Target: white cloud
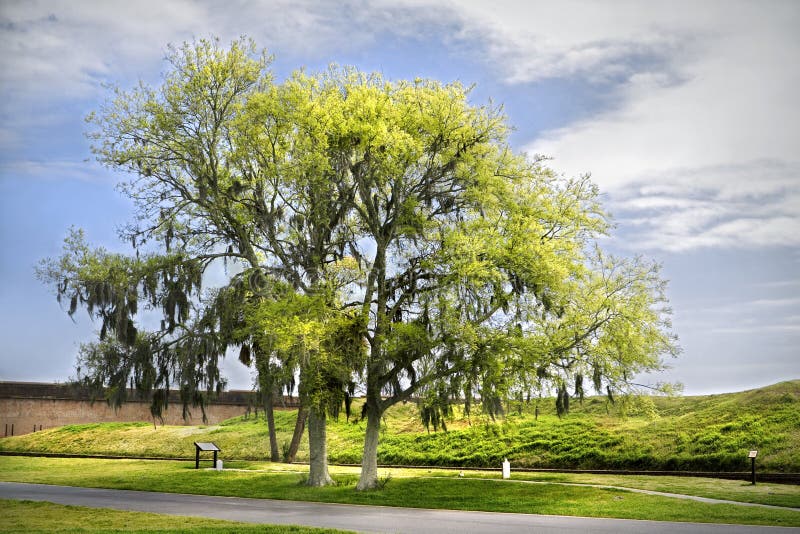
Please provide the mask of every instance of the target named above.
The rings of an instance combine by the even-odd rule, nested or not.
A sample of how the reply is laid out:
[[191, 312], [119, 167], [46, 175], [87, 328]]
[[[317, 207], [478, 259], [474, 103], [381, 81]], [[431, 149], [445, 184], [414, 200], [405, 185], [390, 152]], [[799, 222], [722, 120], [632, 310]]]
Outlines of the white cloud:
[[796, 231], [800, 217], [800, 163], [778, 165], [771, 162], [754, 161], [737, 166], [723, 165], [714, 167], [682, 168], [653, 174], [650, 181], [619, 184], [612, 192], [614, 210], [635, 238], [633, 246], [675, 251], [704, 247], [751, 248], [765, 246], [800, 246], [800, 232]]
[[[796, 297], [792, 298], [785, 298], [763, 299], [757, 299], [751, 303], [756, 306], [770, 307], [774, 307], [795, 306], [800, 305], [800, 297]], [[795, 321], [799, 319], [795, 316], [791, 318]]]
[[669, 4], [634, 2], [527, 2], [503, 1], [489, 3], [478, 0], [455, 2], [454, 7], [461, 12], [464, 25], [463, 37], [482, 37], [488, 44], [487, 54], [494, 64], [499, 64], [507, 80], [511, 82], [529, 82], [553, 77], [580, 76], [599, 81], [631, 74], [637, 71], [637, 66], [642, 60], [666, 57], [687, 45], [687, 37], [707, 14], [697, 12], [691, 17], [681, 16], [679, 7]]
[[169, 41], [190, 35], [193, 28], [205, 26], [209, 20], [201, 5], [185, 0], [162, 2], [152, 0], [139, 2], [102, 1], [72, 2], [63, 1], [22, 1], [5, 3], [2, 12], [3, 25], [0, 34], [0, 47], [3, 51], [0, 67], [3, 72], [2, 91], [5, 96], [40, 98], [49, 95], [59, 98], [87, 95], [111, 74], [137, 75], [163, 55], [163, 47]]
[[[546, 134], [530, 144], [529, 152], [553, 155], [555, 167], [571, 175], [591, 171], [594, 178], [610, 195], [612, 208], [625, 225], [637, 225], [631, 247], [678, 251], [705, 247], [748, 248], [766, 246], [800, 247], [800, 105], [793, 89], [800, 86], [800, 41], [791, 20], [798, 21], [800, 6], [777, 5], [775, 12], [753, 11], [753, 3], [745, 3], [743, 13], [730, 3], [716, 6], [717, 18], [693, 19], [694, 9], [686, 14], [683, 21], [669, 16], [662, 24], [675, 23], [674, 35], [690, 27], [696, 46], [672, 49], [674, 56], [664, 57], [663, 72], [634, 74], [620, 84], [617, 107]], [[616, 29], [608, 26], [608, 35], [616, 35]]]
[[80, 0], [10, 0], [0, 2], [0, 155], [13, 157], [33, 146], [42, 146], [43, 132], [33, 127], [43, 125], [48, 130], [70, 123], [69, 128], [77, 128], [77, 119], [96, 106], [109, 92], [102, 86], [107, 82], [127, 88], [141, 78], [147, 83], [157, 83], [168, 45], [205, 37], [219, 37], [224, 44], [245, 35], [253, 38], [257, 45], [292, 61], [309, 62], [334, 60], [336, 53], [379, 45], [384, 36], [419, 36], [438, 21], [449, 21], [442, 13], [443, 7], [427, 6], [422, 10], [413, 2], [396, 5], [390, 2], [367, 3], [358, 0], [334, 3], [321, 0], [230, 0], [226, 2], [211, 0]]
[[[581, 79], [613, 95], [614, 107], [541, 135], [527, 147], [530, 151], [551, 154], [557, 169], [571, 175], [589, 171], [610, 197], [612, 210], [635, 237], [630, 246], [672, 250], [712, 247], [798, 246], [800, 235], [800, 175], [800, 106], [794, 93], [800, 84], [800, 41], [796, 29], [800, 23], [800, 6], [793, 2], [774, 2], [767, 8], [755, 1], [693, 2], [500, 2], [411, 0], [329, 3], [313, 0], [264, 2], [237, 0], [225, 3], [183, 0], [99, 1], [33, 1], [3, 2], [0, 25], [1, 119], [6, 125], [20, 122], [20, 100], [55, 103], [68, 98], [97, 97], [101, 81], [154, 77], [158, 71], [166, 43], [215, 34], [227, 41], [243, 34], [254, 37], [260, 46], [307, 59], [328, 57], [329, 51], [379, 46], [384, 36], [429, 36], [451, 44], [466, 43], [510, 84], [522, 86], [550, 78]], [[20, 140], [7, 128], [0, 132], [0, 147], [19, 147]]]
[[390, 2], [369, 3], [357, 1], [334, 3], [317, 0], [230, 0], [224, 3], [211, 0], [139, 0], [132, 2], [121, 0], [18, 0], [3, 2], [0, 18], [0, 68], [3, 73], [0, 84], [3, 95], [24, 98], [48, 96], [54, 98], [93, 96], [102, 81], [153, 76], [157, 72], [168, 43], [177, 43], [199, 37], [217, 36], [225, 42], [244, 36], [253, 37], [259, 46], [308, 58], [324, 57], [333, 49], [368, 45], [388, 33], [403, 35], [419, 34], [429, 21], [443, 20], [440, 7], [417, 8], [413, 1], [396, 5]]
[[760, 288], [775, 289], [788, 290], [792, 290], [793, 288], [800, 287], [800, 279], [793, 279], [789, 280], [778, 280], [766, 282], [760, 282], [756, 285]]
[[768, 324], [766, 325], [759, 325], [750, 327], [746, 326], [738, 327], [722, 327], [710, 329], [710, 333], [716, 334], [735, 335], [746, 335], [770, 333], [776, 333], [788, 335], [795, 335], [800, 334], [800, 324]]
[[603, 190], [610, 193], [611, 206], [625, 224], [637, 224], [635, 247], [675, 250], [709, 247], [799, 246], [800, 238], [800, 107], [795, 92], [800, 83], [800, 39], [796, 30], [800, 21], [800, 5], [788, 1], [766, 5], [754, 1], [685, 3], [620, 2], [494, 3], [475, 2], [462, 3], [465, 35], [482, 35], [487, 44], [487, 58], [496, 64], [508, 83], [531, 83], [547, 78], [581, 78], [614, 95], [615, 106], [540, 136], [527, 147], [530, 152], [554, 156], [554, 167], [572, 176], [590, 171]]
[[762, 290], [766, 288], [788, 290], [788, 294], [767, 298], [750, 298], [741, 299], [729, 294], [723, 297], [703, 298], [693, 304], [686, 305], [676, 314], [675, 323], [680, 326], [682, 333], [690, 337], [699, 336], [706, 342], [713, 339], [721, 346], [728, 342], [727, 335], [748, 335], [747, 344], [754, 340], [759, 340], [754, 346], [775, 342], [795, 344], [791, 340], [800, 334], [800, 297], [797, 293], [795, 284], [758, 283], [751, 286]]
[[88, 182], [109, 183], [108, 173], [103, 170], [99, 164], [85, 161], [61, 160], [36, 161], [31, 160], [17, 160], [0, 164], [0, 180], [8, 181], [47, 180], [72, 180]]
[[789, 296], [787, 297], [751, 299], [741, 300], [726, 298], [721, 302], [690, 306], [685, 308], [682, 313], [688, 315], [694, 323], [704, 317], [709, 318], [715, 318], [719, 316], [737, 316], [736, 322], [747, 322], [754, 324], [765, 320], [763, 313], [779, 313], [785, 322], [800, 323], [800, 315], [791, 314], [796, 310], [800, 313], [800, 296]]

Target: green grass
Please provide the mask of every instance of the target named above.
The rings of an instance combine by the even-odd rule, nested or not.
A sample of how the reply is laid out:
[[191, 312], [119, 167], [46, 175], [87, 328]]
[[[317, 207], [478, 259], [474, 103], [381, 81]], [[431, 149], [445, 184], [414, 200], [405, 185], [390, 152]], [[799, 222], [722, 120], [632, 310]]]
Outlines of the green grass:
[[[513, 479], [543, 482], [599, 485], [664, 492], [740, 502], [800, 508], [800, 486], [796, 485], [769, 483], [759, 483], [755, 486], [743, 481], [693, 477], [633, 475], [581, 474], [569, 473], [527, 473], [513, 472]], [[480, 478], [491, 476], [483, 472], [467, 472], [468, 476]]]
[[[398, 471], [380, 470], [380, 476], [392, 476], [382, 491], [356, 492], [357, 468], [334, 469], [333, 476], [339, 483], [337, 487], [310, 488], [301, 484], [305, 473], [296, 471], [300, 466], [276, 466], [276, 471], [241, 470], [233, 471], [195, 470], [191, 462], [79, 459], [0, 457], [0, 480], [11, 481], [197, 494], [408, 507], [472, 510], [657, 520], [800, 526], [800, 512], [739, 506], [730, 504], [709, 504], [600, 488], [546, 484], [532, 484], [467, 477], [443, 476], [443, 472], [434, 470]], [[800, 504], [795, 493], [794, 505]]]
[[138, 512], [121, 511], [74, 506], [69, 506], [43, 502], [0, 500], [0, 532], [52, 533], [63, 532], [99, 533], [114, 532], [136, 533], [151, 532], [176, 532], [196, 534], [332, 534], [346, 532], [337, 530], [290, 526], [255, 525], [229, 521]]
[[462, 420], [450, 425], [454, 430], [432, 434], [394, 431], [392, 421], [379, 449], [380, 459], [383, 463], [415, 465], [496, 466], [506, 457], [518, 467], [605, 469], [742, 471], [749, 470], [747, 450], [759, 449], [758, 468], [764, 470], [791, 472], [800, 471], [800, 381], [792, 381], [753, 391], [716, 396], [667, 398], [651, 397], [636, 400], [625, 406], [610, 406], [604, 398], [593, 397], [576, 406], [570, 415], [560, 419], [550, 412], [552, 403], [548, 400], [537, 422], [525, 406], [519, 415], [513, 405], [504, 422], [495, 424], [482, 417], [474, 418], [471, 425], [464, 425]]
[[[755, 390], [729, 394], [694, 397], [647, 397], [611, 405], [602, 397], [587, 398], [582, 405], [575, 401], [570, 414], [560, 419], [555, 415], [551, 398], [541, 402], [538, 421], [533, 415], [534, 405], [511, 405], [506, 419], [495, 421], [478, 413], [468, 418], [458, 414], [448, 425], [449, 432], [427, 432], [420, 423], [415, 404], [396, 405], [387, 413], [379, 450], [379, 463], [388, 464], [471, 467], [496, 466], [507, 456], [515, 467], [607, 469], [749, 471], [747, 450], [759, 449], [758, 468], [765, 471], [800, 472], [800, 379]], [[262, 417], [235, 418], [215, 426], [159, 426], [156, 430], [150, 423], [114, 423], [67, 426], [0, 440], [0, 450], [158, 457], [188, 457], [194, 454], [193, 440], [215, 441], [222, 449], [222, 459], [265, 460], [269, 450], [267, 429]], [[328, 456], [333, 463], [360, 463], [366, 422], [341, 418], [328, 424]], [[289, 443], [295, 420], [295, 411], [276, 411], [279, 443]], [[305, 438], [297, 458], [302, 461], [309, 457]]]

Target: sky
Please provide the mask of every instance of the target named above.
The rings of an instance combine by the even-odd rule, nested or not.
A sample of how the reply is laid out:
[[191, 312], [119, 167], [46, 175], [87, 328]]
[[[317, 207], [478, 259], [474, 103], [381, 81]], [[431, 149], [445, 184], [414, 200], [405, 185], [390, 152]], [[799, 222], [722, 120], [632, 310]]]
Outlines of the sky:
[[[549, 156], [551, 167], [566, 177], [590, 173], [616, 223], [613, 235], [602, 244], [617, 255], [642, 255], [661, 263], [673, 312], [673, 326], [683, 350], [664, 373], [639, 378], [645, 382], [680, 381], [686, 394], [708, 394], [744, 390], [800, 377], [800, 97], [800, 3], [793, 1], [551, 2], [394, 0], [329, 2], [309, 0], [256, 1], [122, 0], [0, 1], [0, 380], [63, 382], [73, 376], [78, 344], [90, 341], [99, 327], [80, 311], [72, 321], [48, 289], [33, 277], [39, 260], [58, 255], [69, 226], [84, 228], [90, 242], [114, 251], [131, 252], [117, 237], [116, 229], [132, 218], [132, 205], [114, 189], [120, 176], [92, 161], [84, 118], [109, 96], [109, 83], [127, 89], [138, 83], [159, 84], [168, 45], [214, 35], [227, 43], [244, 34], [276, 56], [272, 68], [279, 80], [300, 67], [314, 73], [333, 63], [379, 72], [393, 80], [423, 77], [474, 84], [472, 103], [501, 103], [514, 130], [509, 141], [516, 150]], [[250, 389], [253, 375], [233, 357], [223, 365], [231, 388]]]

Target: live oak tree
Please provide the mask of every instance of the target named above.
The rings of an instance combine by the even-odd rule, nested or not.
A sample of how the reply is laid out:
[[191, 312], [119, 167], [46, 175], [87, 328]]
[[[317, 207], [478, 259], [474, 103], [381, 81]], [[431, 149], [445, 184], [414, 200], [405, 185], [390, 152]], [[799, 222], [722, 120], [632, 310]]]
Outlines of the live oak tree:
[[[204, 402], [204, 394], [223, 384], [216, 363], [227, 347], [238, 347], [243, 360], [255, 359], [265, 390], [297, 371], [309, 421], [312, 484], [328, 484], [324, 421], [358, 385], [365, 398], [366, 433], [359, 490], [377, 486], [377, 452], [382, 416], [391, 405], [417, 397], [429, 424], [440, 425], [448, 398], [480, 394], [489, 411], [506, 395], [530, 383], [562, 386], [588, 373], [613, 387], [623, 373], [657, 368], [666, 345], [645, 332], [660, 315], [646, 314], [653, 283], [616, 291], [612, 269], [592, 264], [594, 239], [609, 228], [595, 188], [587, 178], [563, 180], [538, 160], [514, 153], [508, 145], [506, 120], [499, 107], [471, 105], [468, 87], [429, 80], [393, 81], [341, 67], [314, 76], [300, 71], [278, 84], [269, 75], [267, 57], [254, 57], [253, 45], [240, 41], [223, 51], [215, 41], [200, 41], [172, 51], [170, 68], [161, 87], [124, 92], [92, 118], [95, 153], [105, 165], [130, 173], [121, 190], [136, 202], [136, 221], [121, 233], [138, 249], [135, 258], [88, 250], [77, 237], [68, 242], [64, 257], [43, 266], [41, 273], [70, 304], [70, 313], [81, 303], [102, 320], [101, 338], [115, 340], [91, 349], [91, 379], [118, 392], [130, 378], [145, 389], [179, 383], [186, 402]], [[237, 274], [210, 296], [200, 291], [204, 273], [226, 260]], [[162, 312], [164, 324], [148, 333], [134, 326], [139, 301]], [[643, 335], [638, 349], [617, 354], [631, 331]]]
[[[369, 348], [364, 373], [366, 431], [359, 490], [377, 485], [377, 449], [382, 415], [392, 404], [421, 396], [423, 417], [435, 425], [444, 420], [437, 401], [459, 390], [469, 393], [480, 387], [484, 403], [499, 398], [491, 393], [514, 376], [521, 380], [532, 369], [562, 366], [565, 372], [539, 376], [561, 386], [571, 376], [577, 378], [587, 365], [569, 361], [569, 354], [593, 353], [592, 377], [598, 383], [617, 384], [628, 373], [660, 368], [660, 357], [672, 347], [663, 336], [661, 314], [647, 307], [660, 300], [658, 276], [645, 273], [643, 282], [629, 269], [618, 282], [609, 269], [598, 271], [604, 286], [595, 291], [591, 263], [593, 240], [609, 228], [597, 198], [597, 191], [587, 178], [561, 180], [541, 163], [515, 155], [507, 145], [505, 120], [498, 108], [471, 106], [466, 89], [459, 84], [444, 85], [434, 81], [389, 82], [378, 76], [340, 68], [321, 76], [296, 75], [297, 82], [312, 87], [311, 97], [330, 119], [324, 134], [326, 172], [355, 191], [347, 252], [358, 261], [363, 273], [352, 306], [359, 306], [368, 320], [365, 335]], [[563, 336], [582, 335], [585, 342], [572, 346], [551, 332], [553, 328]], [[638, 348], [617, 353], [631, 331], [642, 337], [629, 342]], [[565, 330], [572, 316], [583, 321]]]
[[[94, 348], [88, 381], [108, 387], [115, 402], [122, 402], [129, 380], [139, 389], [153, 392], [153, 412], [158, 415], [166, 404], [169, 385], [178, 385], [184, 406], [203, 406], [208, 395], [224, 386], [217, 362], [228, 347], [248, 345], [270, 395], [275, 354], [262, 346], [256, 331], [226, 328], [223, 319], [242, 311], [243, 302], [227, 299], [228, 309], [219, 309], [220, 301], [210, 304], [201, 290], [204, 275], [224, 261], [235, 271], [245, 271], [249, 282], [263, 276], [285, 282], [300, 294], [316, 295], [327, 285], [326, 268], [337, 261], [333, 252], [341, 250], [341, 235], [347, 232], [339, 198], [351, 198], [353, 193], [317, 171], [316, 116], [307, 109], [303, 93], [290, 84], [276, 87], [268, 70], [269, 57], [256, 54], [253, 44], [242, 39], [224, 51], [216, 41], [202, 40], [170, 51], [168, 71], [160, 88], [140, 87], [132, 91], [115, 90], [115, 97], [89, 119], [94, 151], [102, 164], [127, 174], [119, 189], [135, 203], [135, 220], [120, 233], [136, 250], [135, 258], [89, 250], [77, 236], [71, 236], [63, 257], [43, 263], [39, 276], [54, 286], [59, 296], [70, 300], [70, 314], [81, 304], [102, 321], [100, 340], [110, 334], [125, 350], [122, 356], [102, 344]], [[164, 315], [160, 327], [149, 333], [135, 326], [140, 302]], [[320, 405], [308, 405], [310, 440], [324, 439], [325, 412]], [[328, 481], [326, 463], [312, 461], [310, 481]], [[249, 286], [249, 300], [258, 301], [266, 298]]]
[[296, 75], [297, 83], [312, 87], [311, 98], [330, 118], [322, 141], [328, 151], [321, 163], [337, 182], [353, 188], [352, 220], [346, 251], [360, 264], [363, 273], [354, 302], [369, 320], [364, 335], [370, 347], [364, 373], [366, 433], [359, 490], [374, 487], [377, 482], [377, 448], [381, 418], [386, 409], [441, 379], [475, 376], [474, 370], [497, 360], [505, 335], [499, 335], [508, 319], [509, 307], [523, 295], [548, 308], [581, 256], [586, 240], [607, 226], [595, 199], [596, 191], [584, 180], [562, 182], [538, 163], [513, 154], [505, 143], [506, 125], [498, 108], [470, 106], [464, 86], [423, 80], [393, 83], [376, 76], [339, 68], [321, 76]]

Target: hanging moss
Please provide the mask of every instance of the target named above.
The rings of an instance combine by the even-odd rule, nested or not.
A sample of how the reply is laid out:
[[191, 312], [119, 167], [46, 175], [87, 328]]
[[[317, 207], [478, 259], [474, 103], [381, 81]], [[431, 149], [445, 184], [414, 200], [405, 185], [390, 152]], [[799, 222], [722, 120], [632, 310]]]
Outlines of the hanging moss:
[[579, 372], [575, 377], [575, 389], [574, 394], [579, 400], [582, 404], [584, 399], [585, 393], [583, 386], [583, 375]]
[[569, 413], [569, 406], [570, 398], [569, 394], [567, 390], [566, 383], [562, 382], [559, 386], [557, 390], [556, 401], [556, 411], [559, 418]]
[[252, 362], [250, 348], [248, 344], [242, 344], [239, 354], [239, 361], [243, 364], [249, 367]]

